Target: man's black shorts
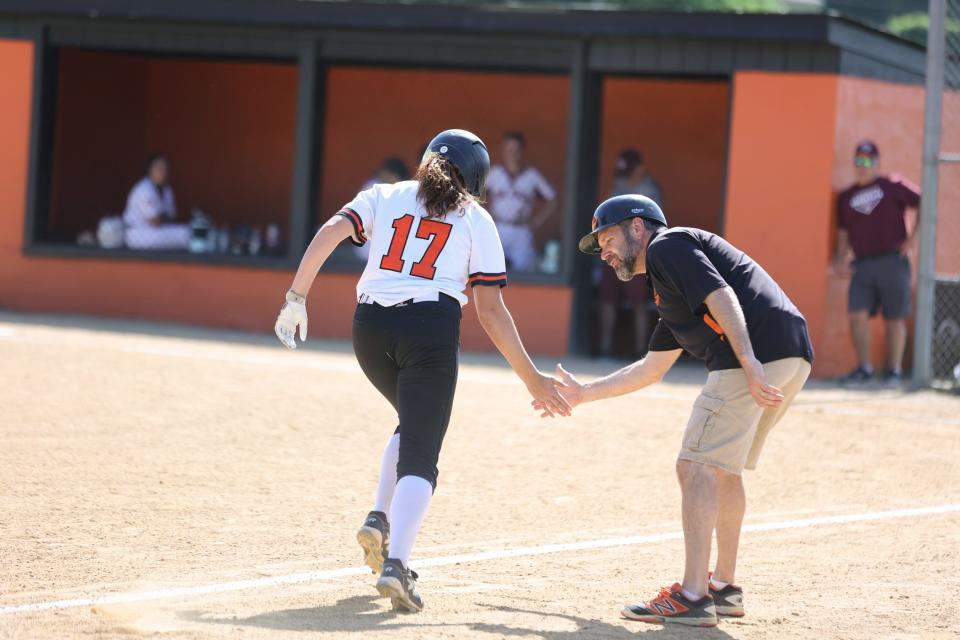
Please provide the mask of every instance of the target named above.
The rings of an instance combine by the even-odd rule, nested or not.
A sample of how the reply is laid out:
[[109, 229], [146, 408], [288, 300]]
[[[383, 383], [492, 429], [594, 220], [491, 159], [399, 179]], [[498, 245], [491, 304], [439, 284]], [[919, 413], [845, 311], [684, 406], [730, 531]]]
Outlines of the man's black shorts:
[[848, 297], [848, 311], [868, 311], [871, 316], [882, 310], [883, 317], [889, 320], [906, 318], [911, 315], [911, 267], [908, 258], [897, 252], [880, 256], [857, 259], [853, 264], [854, 272], [850, 285]]

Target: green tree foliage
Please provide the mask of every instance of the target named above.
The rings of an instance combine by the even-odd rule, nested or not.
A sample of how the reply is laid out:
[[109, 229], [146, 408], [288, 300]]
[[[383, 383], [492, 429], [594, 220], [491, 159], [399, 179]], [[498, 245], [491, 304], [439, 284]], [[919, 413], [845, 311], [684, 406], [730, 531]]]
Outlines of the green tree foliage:
[[[925, 44], [929, 25], [929, 15], [924, 12], [914, 12], [890, 17], [885, 26], [887, 30], [899, 36]], [[956, 39], [960, 31], [960, 20], [948, 18], [945, 25], [948, 39]]]

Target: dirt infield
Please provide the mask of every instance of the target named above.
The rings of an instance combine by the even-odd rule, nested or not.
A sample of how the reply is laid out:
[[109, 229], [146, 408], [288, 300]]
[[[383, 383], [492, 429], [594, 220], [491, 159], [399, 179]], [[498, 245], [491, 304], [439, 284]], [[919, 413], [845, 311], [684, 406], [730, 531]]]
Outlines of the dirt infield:
[[[372, 500], [382, 447], [395, 425], [388, 406], [366, 382], [345, 345], [321, 344], [289, 354], [270, 338], [147, 325], [0, 314], [0, 638], [453, 638], [822, 638], [957, 638], [960, 618], [960, 398], [876, 390], [852, 392], [813, 383], [770, 438], [758, 470], [747, 475], [748, 512], [738, 579], [745, 588], [748, 617], [706, 631], [666, 628], [619, 620], [621, 604], [651, 597], [658, 587], [680, 578], [682, 567], [678, 491], [672, 467], [686, 415], [704, 375], [700, 367], [680, 367], [663, 384], [628, 397], [579, 408], [569, 421], [542, 421], [528, 410], [524, 389], [494, 357], [467, 357], [441, 464], [439, 487], [411, 565], [419, 570], [426, 609], [419, 615], [393, 615], [363, 572], [353, 536]], [[573, 372], [601, 373], [596, 364], [568, 361]]]

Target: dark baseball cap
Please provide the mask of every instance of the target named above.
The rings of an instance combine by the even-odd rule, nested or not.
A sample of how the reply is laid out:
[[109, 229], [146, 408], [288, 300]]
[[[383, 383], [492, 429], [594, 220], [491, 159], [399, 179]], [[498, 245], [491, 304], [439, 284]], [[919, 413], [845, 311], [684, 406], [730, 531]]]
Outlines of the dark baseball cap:
[[865, 156], [876, 157], [880, 156], [878, 146], [873, 142], [868, 140], [858, 143], [855, 150], [855, 156]]
[[618, 177], [624, 177], [630, 175], [636, 167], [644, 164], [644, 158], [642, 154], [635, 149], [627, 149], [620, 152], [617, 158], [615, 166], [615, 175]]

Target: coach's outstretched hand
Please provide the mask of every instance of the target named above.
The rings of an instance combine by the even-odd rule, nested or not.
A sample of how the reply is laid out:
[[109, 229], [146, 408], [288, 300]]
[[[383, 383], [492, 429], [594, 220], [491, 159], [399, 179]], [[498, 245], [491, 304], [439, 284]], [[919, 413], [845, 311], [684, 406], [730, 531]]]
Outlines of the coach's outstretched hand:
[[[572, 409], [583, 401], [583, 389], [581, 383], [558, 363], [556, 369], [556, 379], [552, 379], [556, 390], [563, 399], [569, 409], [567, 413], [561, 414], [566, 416], [571, 415]], [[531, 404], [535, 410], [541, 412], [541, 417], [548, 417], [553, 415], [545, 404], [535, 399]]]
[[275, 326], [275, 334], [285, 346], [291, 349], [296, 349], [295, 333], [299, 325], [300, 340], [305, 342], [307, 337], [308, 320], [305, 304], [305, 297], [290, 290], [286, 296], [286, 300], [279, 313]]
[[533, 398], [532, 404], [542, 411], [542, 417], [552, 417], [556, 415], [567, 416], [571, 415], [571, 406], [561, 393], [564, 383], [560, 380], [538, 372], [537, 378], [526, 382], [527, 389]]

